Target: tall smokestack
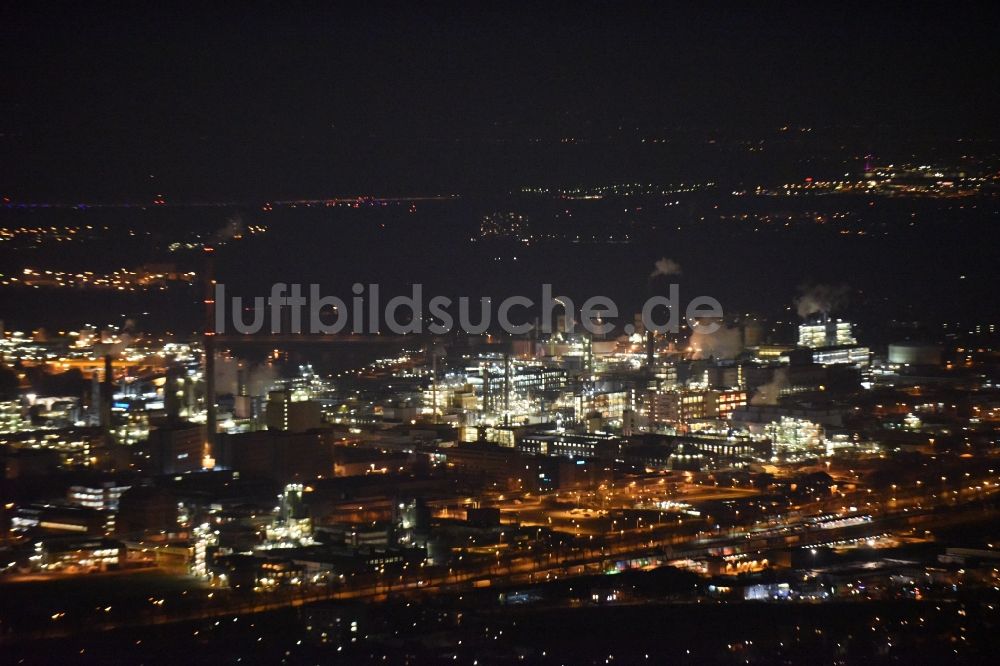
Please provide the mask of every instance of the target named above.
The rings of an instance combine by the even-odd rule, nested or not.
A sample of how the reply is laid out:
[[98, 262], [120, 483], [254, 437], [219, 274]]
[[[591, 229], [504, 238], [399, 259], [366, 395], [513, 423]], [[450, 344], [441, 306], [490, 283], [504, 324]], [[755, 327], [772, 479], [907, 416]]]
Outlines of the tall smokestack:
[[653, 331], [647, 331], [646, 348], [646, 363], [648, 368], [653, 368], [654, 364], [654, 335]]
[[242, 361], [239, 361], [237, 369], [237, 395], [245, 397], [248, 396], [247, 376], [248, 372]]
[[214, 296], [215, 287], [213, 254], [214, 248], [206, 245], [205, 250], [204, 275], [205, 296], [204, 351], [204, 367], [206, 387], [206, 440], [204, 453], [206, 457], [212, 456], [214, 452], [217, 426], [215, 373], [215, 347], [214, 340], [215, 310], [216, 306]]
[[504, 424], [509, 426], [510, 406], [511, 380], [510, 374], [511, 370], [510, 354], [509, 351], [505, 351], [504, 356], [504, 374], [503, 378], [504, 382]]
[[110, 442], [111, 436], [111, 414], [113, 390], [113, 360], [110, 354], [104, 355], [104, 372], [101, 390], [100, 419], [100, 426], [104, 437], [107, 442]]
[[91, 391], [89, 407], [89, 416], [88, 420], [90, 424], [99, 426], [102, 415], [102, 407], [103, 403], [102, 394], [102, 385], [100, 373], [96, 369], [92, 372], [91, 379]]
[[437, 393], [437, 355], [436, 351], [432, 346], [432, 422], [436, 424], [438, 422], [437, 409], [438, 404]]
[[177, 394], [179, 390], [177, 379], [178, 369], [175, 365], [170, 365], [167, 370], [164, 391], [164, 404], [167, 417], [169, 423], [174, 424], [180, 420], [180, 399]]

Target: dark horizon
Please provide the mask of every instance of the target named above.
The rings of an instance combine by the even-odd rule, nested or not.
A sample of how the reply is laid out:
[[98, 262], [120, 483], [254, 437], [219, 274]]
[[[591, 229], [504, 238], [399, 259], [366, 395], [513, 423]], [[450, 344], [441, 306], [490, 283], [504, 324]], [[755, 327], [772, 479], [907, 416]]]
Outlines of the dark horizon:
[[[610, 179], [649, 178], [690, 169], [717, 172], [728, 156], [712, 154], [712, 148], [765, 139], [795, 159], [818, 144], [841, 146], [855, 155], [926, 158], [920, 147], [967, 141], [979, 152], [995, 152], [1000, 99], [995, 5], [969, 3], [942, 14], [936, 5], [846, 5], [834, 9], [781, 3], [750, 9], [727, 3], [706, 7], [558, 3], [517, 11], [437, 5], [417, 10], [400, 5], [311, 7], [255, 3], [145, 11], [140, 6], [114, 12], [67, 6], [49, 10], [7, 5], [0, 20], [5, 73], [0, 111], [0, 193], [16, 200], [103, 200], [126, 193], [142, 198], [161, 192], [184, 199], [468, 192], [529, 185], [542, 177], [572, 185]], [[789, 145], [776, 133], [782, 127], [812, 129], [816, 134]], [[572, 140], [599, 148], [589, 151], [565, 146]], [[649, 145], [656, 138], [670, 140], [673, 146]], [[561, 159], [543, 152], [561, 146]]]

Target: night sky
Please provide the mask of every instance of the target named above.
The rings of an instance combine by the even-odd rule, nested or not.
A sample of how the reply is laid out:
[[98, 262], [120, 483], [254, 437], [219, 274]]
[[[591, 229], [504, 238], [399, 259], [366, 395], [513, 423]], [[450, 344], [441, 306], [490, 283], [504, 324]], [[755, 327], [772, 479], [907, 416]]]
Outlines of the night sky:
[[[616, 143], [646, 132], [719, 132], [742, 136], [784, 125], [859, 128], [877, 138], [883, 131], [991, 139], [1000, 104], [998, 12], [990, 3], [943, 5], [790, 3], [748, 7], [725, 4], [696, 8], [661, 4], [547, 3], [544, 8], [465, 5], [377, 6], [281, 2], [198, 5], [182, 8], [125, 5], [114, 9], [6, 4], [0, 15], [0, 42], [4, 71], [0, 109], [0, 188], [5, 195], [28, 199], [144, 197], [161, 189], [176, 197], [211, 198], [420, 190], [453, 191], [519, 183], [526, 165], [536, 160], [532, 144], [570, 137]], [[566, 178], [603, 178], [601, 155], [589, 155]], [[497, 145], [513, 145], [500, 156], [482, 157]]]

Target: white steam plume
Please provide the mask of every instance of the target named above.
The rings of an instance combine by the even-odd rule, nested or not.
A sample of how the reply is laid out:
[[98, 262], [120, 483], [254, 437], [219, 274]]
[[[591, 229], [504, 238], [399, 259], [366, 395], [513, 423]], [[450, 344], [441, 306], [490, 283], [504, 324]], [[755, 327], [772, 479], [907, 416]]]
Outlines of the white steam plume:
[[673, 260], [665, 257], [663, 257], [654, 262], [654, 269], [650, 275], [650, 279], [660, 276], [665, 276], [678, 275], [682, 272], [680, 264]]
[[758, 387], [750, 402], [751, 405], [777, 405], [782, 390], [788, 387], [787, 370], [784, 368], [778, 368], [772, 377], [771, 381]]
[[[692, 334], [689, 340], [689, 346], [694, 358], [701, 359], [713, 358], [720, 359], [733, 359], [743, 351], [743, 343], [740, 328], [727, 326], [717, 319], [703, 318], [692, 321]], [[712, 332], [707, 332], [713, 323], [717, 325], [716, 329]]]
[[828, 314], [833, 310], [841, 308], [846, 304], [849, 291], [848, 285], [817, 285], [800, 287], [801, 295], [794, 300], [798, 315], [804, 319], [813, 314], [819, 313]]

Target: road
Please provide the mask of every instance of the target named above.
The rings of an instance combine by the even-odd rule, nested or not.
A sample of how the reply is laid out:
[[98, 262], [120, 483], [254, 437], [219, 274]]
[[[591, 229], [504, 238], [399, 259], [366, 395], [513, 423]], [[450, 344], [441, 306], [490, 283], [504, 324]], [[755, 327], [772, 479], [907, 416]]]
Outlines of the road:
[[[919, 489], [890, 501], [884, 511], [873, 513], [855, 513], [845, 516], [819, 515], [826, 506], [863, 497], [839, 497], [814, 504], [812, 513], [778, 525], [762, 523], [689, 535], [674, 533], [664, 524], [581, 541], [576, 545], [530, 555], [497, 551], [496, 560], [477, 560], [474, 566], [444, 570], [429, 567], [416, 569], [414, 573], [321, 588], [302, 587], [291, 591], [266, 592], [246, 597], [220, 594], [214, 602], [198, 607], [172, 609], [163, 607], [115, 620], [87, 622], [87, 632], [253, 614], [332, 600], [381, 600], [390, 594], [433, 591], [451, 593], [474, 587], [520, 585], [555, 579], [602, 573], [621, 560], [647, 560], [655, 566], [674, 559], [695, 558], [721, 554], [749, 553], [781, 548], [802, 547], [869, 538], [901, 530], [931, 530], [964, 522], [1000, 518], [1000, 511], [991, 504], [1000, 490], [997, 484], [975, 486], [942, 494]], [[79, 628], [53, 626], [34, 632], [2, 637], [3, 642], [73, 635]]]

